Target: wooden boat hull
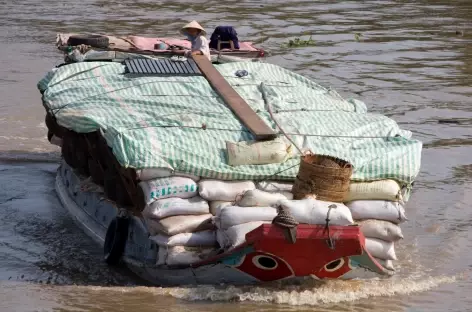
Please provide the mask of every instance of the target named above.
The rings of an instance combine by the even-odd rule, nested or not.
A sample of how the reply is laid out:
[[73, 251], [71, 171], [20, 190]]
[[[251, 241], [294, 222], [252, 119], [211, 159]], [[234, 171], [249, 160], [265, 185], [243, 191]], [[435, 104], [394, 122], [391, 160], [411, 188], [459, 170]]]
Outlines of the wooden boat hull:
[[[299, 225], [297, 229], [297, 241], [293, 244], [286, 240], [283, 229], [271, 224], [264, 225], [247, 234], [245, 244], [240, 247], [186, 267], [173, 267], [157, 266], [158, 246], [149, 238], [149, 234], [141, 218], [133, 215], [130, 221], [125, 249], [122, 259], [134, 273], [156, 285], [167, 286], [199, 284], [223, 284], [244, 285], [275, 281], [305, 278], [347, 278], [358, 277], [360, 273], [367, 271], [387, 276], [392, 274], [373, 259], [365, 249], [364, 243], [365, 239], [357, 226], [329, 226], [329, 234], [325, 226]], [[83, 190], [83, 179], [63, 160], [56, 175], [56, 191], [62, 203], [85, 232], [103, 248], [106, 232], [109, 224], [117, 216], [119, 209], [115, 204], [105, 199], [102, 193]]]

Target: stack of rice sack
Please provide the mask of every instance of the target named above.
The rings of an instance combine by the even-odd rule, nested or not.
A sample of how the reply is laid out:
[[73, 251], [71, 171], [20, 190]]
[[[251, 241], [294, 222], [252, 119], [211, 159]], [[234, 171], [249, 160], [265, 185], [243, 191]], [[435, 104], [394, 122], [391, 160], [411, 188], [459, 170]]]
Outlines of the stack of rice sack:
[[266, 222], [270, 223], [277, 214], [276, 209], [270, 206], [280, 199], [286, 199], [292, 197], [290, 192], [277, 191], [267, 192], [256, 189], [256, 184], [251, 181], [232, 181], [202, 180], [199, 184], [200, 195], [209, 201], [211, 213], [214, 215], [213, 222], [217, 228], [217, 240], [221, 248], [232, 248], [245, 242], [245, 235]]
[[[259, 226], [270, 217], [272, 211], [268, 212], [266, 207], [261, 207], [255, 212], [256, 216], [252, 215], [248, 216], [247, 211], [241, 210], [241, 207], [236, 206], [236, 203], [242, 201], [244, 194], [248, 194], [253, 193], [256, 189], [255, 183], [251, 181], [225, 181], [206, 179], [199, 182], [199, 190], [200, 196], [208, 201], [212, 215], [216, 216], [213, 221], [217, 228], [217, 240], [221, 248], [225, 248], [235, 246], [241, 244], [241, 235], [243, 235], [242, 242], [244, 242], [244, 231], [249, 232]], [[224, 220], [219, 219], [225, 214]]]
[[211, 219], [208, 202], [199, 196], [197, 182], [200, 178], [193, 176], [177, 176], [157, 177], [166, 174], [153, 172], [149, 173], [149, 168], [148, 172], [138, 172], [139, 179], [153, 178], [149, 180], [140, 182], [139, 185], [145, 194], [146, 206], [142, 213], [151, 236], [150, 238], [159, 245], [157, 265], [185, 265], [199, 261], [208, 257], [217, 251], [216, 234]]
[[351, 211], [353, 218], [360, 224], [360, 228], [366, 238], [366, 249], [375, 258], [387, 269], [394, 270], [392, 261], [397, 260], [395, 249], [395, 243], [404, 237], [399, 224], [407, 220], [404, 209], [400, 186], [395, 180], [379, 180], [379, 181], [355, 183], [351, 183], [348, 198], [346, 198], [346, 204]]
[[[166, 169], [148, 169], [137, 172], [140, 181], [139, 185], [145, 194], [146, 205], [143, 215], [152, 239], [160, 246], [157, 265], [182, 265], [196, 262], [216, 253], [220, 248], [231, 249], [244, 243], [246, 234], [265, 223], [270, 223], [277, 215], [277, 208], [281, 206], [289, 209], [294, 218], [301, 224], [325, 224], [326, 215], [332, 202], [313, 199], [293, 200], [292, 183], [271, 181], [254, 183], [253, 181], [226, 181], [210, 179], [200, 179], [195, 176], [181, 174], [177, 175]], [[366, 238], [366, 248], [384, 267], [393, 270], [392, 260], [397, 260], [393, 244], [404, 237], [398, 225], [406, 220], [399, 184], [391, 179], [371, 182], [351, 183], [349, 194], [344, 203], [334, 203], [338, 207], [330, 212], [330, 225], [348, 225], [357, 222]]]
[[213, 221], [217, 228], [217, 240], [220, 246], [225, 249], [231, 249], [244, 243], [246, 234], [265, 223], [270, 223], [277, 215], [277, 208], [281, 206], [288, 209], [297, 222], [304, 224], [324, 224], [329, 207], [333, 203], [338, 207], [330, 212], [330, 225], [348, 225], [354, 223], [349, 208], [343, 204], [321, 201], [310, 198], [299, 200], [292, 200], [293, 196], [290, 192], [292, 183], [262, 182], [256, 184], [251, 181], [232, 181], [202, 180], [199, 184], [200, 196], [210, 201], [211, 212], [215, 215]]

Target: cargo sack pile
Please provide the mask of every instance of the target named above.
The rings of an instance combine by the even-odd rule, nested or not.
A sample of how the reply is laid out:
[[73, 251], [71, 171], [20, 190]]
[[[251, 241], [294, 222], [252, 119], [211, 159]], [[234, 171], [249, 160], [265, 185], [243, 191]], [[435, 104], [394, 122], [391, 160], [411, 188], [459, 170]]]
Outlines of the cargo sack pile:
[[196, 181], [190, 177], [171, 176], [162, 177], [140, 182], [139, 185], [144, 192], [146, 206], [142, 212], [152, 240], [159, 245], [157, 265], [166, 265], [170, 266], [187, 265], [202, 260], [217, 251], [216, 233], [212, 224], [209, 203], [198, 195], [198, 186]]
[[[302, 76], [272, 64], [247, 62], [243, 65], [248, 75], [240, 79], [234, 73], [241, 69], [241, 63], [214, 65], [217, 70], [266, 125], [278, 136], [274, 140], [259, 141], [238, 118], [203, 76], [167, 77], [153, 76], [129, 77], [124, 64], [113, 62], [83, 62], [60, 67], [47, 74], [38, 84], [47, 116], [48, 129], [61, 140], [63, 160], [78, 171], [97, 177], [96, 181], [109, 180], [124, 194], [123, 179], [105, 176], [110, 172], [120, 177], [132, 171], [126, 180], [139, 195], [128, 194], [130, 204], [142, 217], [152, 239], [159, 247], [157, 264], [171, 266], [189, 265], [245, 244], [247, 233], [266, 223], [271, 223], [281, 210], [286, 211], [300, 224], [325, 224], [329, 212], [330, 225], [344, 226], [358, 223], [366, 239], [366, 249], [386, 268], [393, 270], [392, 261], [396, 260], [395, 246], [403, 236], [399, 225], [407, 220], [404, 207], [420, 168], [422, 143], [413, 139], [410, 131], [402, 130], [394, 120], [378, 114], [369, 113], [364, 103], [354, 99], [344, 99], [333, 90], [325, 88]], [[95, 145], [81, 144], [79, 139], [99, 137], [105, 147], [97, 152], [97, 160], [85, 153]], [[116, 196], [115, 202], [120, 206], [123, 196]], [[97, 163], [102, 164], [103, 173], [95, 168]]]
[[390, 270], [394, 270], [393, 261], [397, 260], [397, 256], [395, 252], [395, 243], [404, 238], [399, 224], [407, 221], [405, 213], [402, 191], [398, 183], [393, 180], [380, 180], [369, 182], [351, 183], [349, 194], [346, 200], [353, 217], [359, 224], [361, 230], [366, 238], [366, 248], [372, 256], [378, 260], [386, 268]]
[[210, 179], [202, 179], [198, 177], [173, 175], [155, 178], [147, 172], [141, 172], [141, 176], [146, 174], [153, 179], [138, 183], [145, 195], [146, 204], [143, 214], [152, 240], [160, 246], [159, 250], [158, 265], [185, 265], [200, 261], [207, 257], [239, 246], [245, 242], [246, 234], [265, 223], [271, 223], [277, 215], [277, 208], [285, 207], [299, 224], [325, 225], [329, 207], [335, 207], [330, 214], [330, 225], [339, 225], [343, 226], [358, 223], [361, 231], [366, 238], [366, 250], [387, 269], [394, 270], [393, 261], [398, 259], [393, 245], [404, 237], [399, 226], [406, 219], [401, 190], [399, 184], [393, 180], [382, 180], [370, 182], [351, 182], [343, 203], [320, 200], [313, 196], [297, 200], [293, 200], [293, 182], [281, 181], [229, 181]]

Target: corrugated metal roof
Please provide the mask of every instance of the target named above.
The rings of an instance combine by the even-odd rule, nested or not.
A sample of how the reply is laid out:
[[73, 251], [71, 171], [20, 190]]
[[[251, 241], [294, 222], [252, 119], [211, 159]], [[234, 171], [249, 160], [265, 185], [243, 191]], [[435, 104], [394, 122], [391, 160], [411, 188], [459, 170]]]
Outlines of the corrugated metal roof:
[[202, 75], [198, 67], [193, 59], [180, 60], [176, 61], [169, 59], [149, 59], [143, 58], [141, 59], [129, 59], [125, 60], [125, 64], [127, 69], [127, 72], [131, 74], [152, 75], [172, 75], [189, 76]]

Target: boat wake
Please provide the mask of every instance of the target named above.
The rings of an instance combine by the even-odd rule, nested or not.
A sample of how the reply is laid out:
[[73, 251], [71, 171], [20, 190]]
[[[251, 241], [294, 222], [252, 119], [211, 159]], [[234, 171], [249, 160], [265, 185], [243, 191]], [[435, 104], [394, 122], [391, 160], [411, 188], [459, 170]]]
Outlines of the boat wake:
[[[30, 291], [41, 292], [43, 304], [52, 307], [70, 307], [115, 309], [119, 305], [123, 307], [134, 308], [139, 305], [141, 311], [168, 311], [169, 305], [175, 305], [175, 299], [197, 304], [191, 306], [191, 311], [221, 311], [221, 305], [213, 306], [211, 302], [218, 302], [224, 305], [228, 304], [228, 311], [234, 311], [234, 301], [251, 306], [250, 310], [291, 311], [298, 310], [302, 307], [316, 307], [316, 312], [379, 310], [396, 311], [404, 311], [409, 304], [405, 303], [405, 295], [419, 294], [443, 285], [458, 283], [467, 277], [463, 273], [450, 276], [444, 275], [432, 277], [392, 279], [384, 280], [348, 280], [313, 281], [300, 285], [282, 286], [268, 285], [255, 287], [213, 286], [178, 287], [172, 288], [133, 286], [129, 287], [119, 286], [112, 287], [94, 286], [61, 285], [53, 284], [48, 285], [14, 281], [6, 281], [0, 282], [0, 296], [19, 292]], [[17, 307], [29, 308], [24, 310], [31, 311], [33, 302], [17, 301]], [[365, 301], [370, 298], [377, 298], [374, 300]]]
[[347, 281], [337, 280], [310, 282], [295, 286], [268, 286], [248, 287], [222, 286], [218, 287], [212, 286], [181, 287], [171, 288], [149, 287], [107, 287], [67, 286], [78, 288], [86, 288], [95, 292], [115, 292], [131, 294], [145, 293], [157, 296], [168, 296], [187, 301], [240, 302], [249, 302], [261, 304], [279, 304], [293, 306], [316, 306], [352, 302], [373, 297], [387, 297], [412, 294], [427, 291], [444, 284], [451, 284], [461, 279], [461, 274], [453, 276], [439, 276], [433, 277], [380, 280], [351, 280]]

